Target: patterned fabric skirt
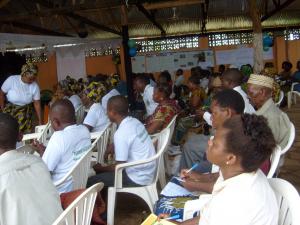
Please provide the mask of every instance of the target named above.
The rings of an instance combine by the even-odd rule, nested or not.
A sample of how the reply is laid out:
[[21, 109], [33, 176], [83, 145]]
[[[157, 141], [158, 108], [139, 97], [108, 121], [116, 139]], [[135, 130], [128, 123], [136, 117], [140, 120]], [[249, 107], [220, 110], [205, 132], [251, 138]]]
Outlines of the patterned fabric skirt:
[[22, 106], [15, 105], [11, 103], [7, 103], [4, 109], [3, 110], [4, 113], [7, 113], [14, 117], [18, 121], [19, 125], [19, 130], [23, 132], [24, 133], [30, 133], [32, 129], [32, 121], [33, 109], [33, 105], [31, 104], [29, 104]]

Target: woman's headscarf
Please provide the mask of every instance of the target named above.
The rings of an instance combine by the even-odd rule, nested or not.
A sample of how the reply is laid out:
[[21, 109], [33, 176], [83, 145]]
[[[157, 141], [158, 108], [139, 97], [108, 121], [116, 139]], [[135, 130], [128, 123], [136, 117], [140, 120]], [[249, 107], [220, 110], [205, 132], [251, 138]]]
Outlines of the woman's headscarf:
[[95, 103], [98, 103], [106, 93], [107, 91], [105, 87], [102, 83], [98, 82], [91, 82], [84, 90], [84, 94], [92, 101]]
[[108, 86], [112, 89], [112, 88], [116, 87], [120, 80], [120, 78], [118, 74], [112, 74], [114, 75], [110, 75], [107, 79], [106, 82]]
[[21, 76], [23, 76], [27, 73], [28, 73], [32, 76], [37, 76], [38, 71], [38, 67], [35, 65], [31, 63], [27, 63], [23, 65], [21, 69]]
[[77, 80], [72, 78], [69, 76], [67, 76], [67, 78], [63, 80], [59, 81], [59, 84], [62, 89], [62, 90], [70, 92], [72, 94], [77, 94], [81, 93], [82, 90], [81, 85]]

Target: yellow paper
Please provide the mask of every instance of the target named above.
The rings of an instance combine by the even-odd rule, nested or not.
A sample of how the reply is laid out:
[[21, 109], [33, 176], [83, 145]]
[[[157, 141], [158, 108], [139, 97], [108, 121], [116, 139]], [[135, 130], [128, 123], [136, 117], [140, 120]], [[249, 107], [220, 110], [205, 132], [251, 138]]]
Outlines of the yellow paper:
[[164, 220], [160, 220], [158, 223], [157, 219], [157, 216], [153, 214], [150, 214], [146, 219], [141, 225], [174, 225], [174, 223], [171, 223], [170, 221]]

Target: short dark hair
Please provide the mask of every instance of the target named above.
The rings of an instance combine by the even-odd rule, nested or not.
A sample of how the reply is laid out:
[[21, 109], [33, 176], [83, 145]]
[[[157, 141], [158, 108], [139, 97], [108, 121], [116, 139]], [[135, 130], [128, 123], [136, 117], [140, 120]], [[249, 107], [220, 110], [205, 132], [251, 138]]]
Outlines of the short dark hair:
[[161, 83], [159, 84], [154, 88], [156, 89], [161, 93], [163, 93], [165, 97], [169, 97], [171, 95], [172, 91], [171, 87], [169, 87], [171, 86], [165, 83]]
[[223, 127], [224, 128], [229, 130], [226, 136], [226, 150], [240, 157], [241, 161], [241, 165], [246, 172], [252, 172], [258, 169], [271, 155], [276, 146], [275, 140], [271, 130], [268, 125], [266, 118], [252, 114], [243, 114], [234, 116], [224, 122]]
[[178, 73], [183, 74], [183, 70], [181, 69], [179, 69], [175, 72]]
[[4, 113], [0, 113], [0, 148], [4, 149], [5, 150], [10, 150], [15, 149], [19, 134], [19, 126], [18, 122], [15, 118], [8, 114]]
[[200, 79], [198, 75], [194, 74], [190, 76], [188, 80], [190, 80], [188, 81], [194, 84], [197, 85], [201, 84], [200, 83]]
[[55, 101], [51, 107], [50, 111], [57, 112], [59, 115], [59, 120], [62, 122], [67, 123], [71, 123], [76, 122], [75, 110], [73, 105], [70, 100], [66, 99], [61, 99], [56, 101]]
[[112, 109], [114, 111], [121, 116], [127, 116], [128, 114], [129, 109], [129, 105], [127, 100], [124, 96], [120, 95], [116, 96], [114, 96], [109, 99], [108, 102], [108, 108]]
[[241, 85], [243, 80], [243, 74], [239, 70], [235, 68], [232, 68], [227, 70], [223, 73], [222, 78], [223, 79], [225, 79], [231, 82], [237, 86]]
[[233, 110], [238, 114], [242, 114], [244, 111], [245, 105], [244, 101], [242, 97], [237, 91], [231, 89], [227, 89], [219, 92], [214, 95], [213, 100], [217, 102], [220, 107], [225, 108], [229, 108]]
[[167, 81], [165, 82], [169, 82], [172, 81], [170, 73], [166, 70], [162, 72], [161, 71], [159, 78], [163, 78]]
[[151, 84], [150, 83], [150, 78], [145, 74], [138, 74], [135, 79], [135, 81], [137, 81], [143, 83], [145, 85]]

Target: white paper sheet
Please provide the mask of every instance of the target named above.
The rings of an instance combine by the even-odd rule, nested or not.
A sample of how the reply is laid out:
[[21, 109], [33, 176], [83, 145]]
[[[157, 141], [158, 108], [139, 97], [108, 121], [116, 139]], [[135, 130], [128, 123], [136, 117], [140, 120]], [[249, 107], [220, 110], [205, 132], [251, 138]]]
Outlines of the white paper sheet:
[[[161, 195], [168, 196], [168, 197], [183, 196], [194, 195], [194, 194], [183, 187], [171, 181], [167, 183], [167, 184], [164, 188], [161, 193]], [[174, 179], [173, 177], [172, 179]]]

